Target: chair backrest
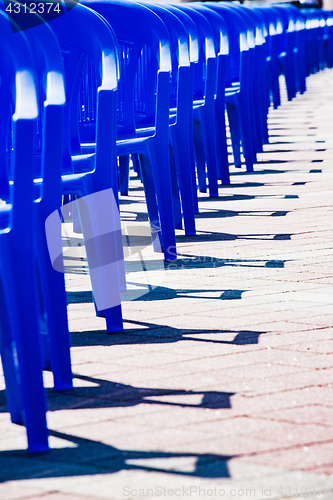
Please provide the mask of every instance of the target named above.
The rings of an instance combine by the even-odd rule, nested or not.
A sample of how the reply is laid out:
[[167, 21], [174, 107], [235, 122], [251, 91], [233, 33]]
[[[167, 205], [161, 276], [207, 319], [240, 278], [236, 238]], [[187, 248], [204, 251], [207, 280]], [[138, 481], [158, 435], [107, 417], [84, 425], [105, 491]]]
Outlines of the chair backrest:
[[[81, 154], [79, 124], [79, 116], [86, 115], [87, 119], [85, 123], [89, 126], [89, 110], [96, 118], [93, 124], [92, 131], [92, 140], [96, 142], [96, 125], [98, 118], [95, 114], [98, 107], [97, 101], [101, 98], [101, 93], [111, 93], [116, 92], [119, 72], [117, 49], [115, 37], [109, 25], [98, 15], [90, 9], [78, 3], [70, 12], [50, 22], [50, 26], [57, 38], [62, 49], [65, 69], [65, 80], [66, 98], [64, 128], [63, 173], [73, 173], [71, 155]], [[83, 76], [83, 70], [86, 59], [94, 69], [95, 78], [89, 80], [89, 91], [81, 103], [81, 108], [78, 113], [78, 107], [80, 87]]]
[[170, 108], [175, 108], [177, 112], [184, 102], [183, 99], [179, 99], [179, 86], [182, 86], [184, 80], [179, 76], [183, 75], [185, 68], [185, 75], [190, 69], [190, 58], [189, 39], [186, 30], [180, 20], [170, 11], [162, 5], [150, 4], [145, 5], [161, 18], [168, 30], [171, 46], [172, 70], [170, 97]]
[[[207, 97], [207, 93], [211, 93], [215, 91], [216, 83], [216, 56], [213, 30], [210, 24], [205, 17], [191, 5], [186, 4], [177, 4], [177, 10], [180, 10], [193, 20], [198, 30], [198, 62], [195, 66], [194, 79], [194, 99], [202, 99]], [[213, 86], [212, 90], [208, 89]]]
[[13, 34], [9, 20], [6, 14], [0, 10], [0, 37], [1, 41], [0, 62], [1, 87], [0, 92], [1, 111], [0, 118], [0, 182], [1, 190], [0, 197], [12, 206], [11, 215], [7, 229], [22, 233], [22, 241], [27, 234], [30, 238], [33, 231], [33, 184], [34, 162], [34, 141], [36, 134], [38, 112], [37, 99], [37, 90], [35, 76], [36, 72], [31, 51], [26, 38], [22, 32]]
[[[189, 52], [190, 69], [189, 74], [188, 91], [180, 89], [178, 104], [178, 110], [181, 109], [182, 116], [178, 113], [178, 117], [185, 119], [183, 120], [189, 119], [191, 124], [193, 120], [192, 115], [194, 92], [194, 81], [195, 69], [198, 64], [199, 58], [199, 33], [196, 25], [190, 17], [183, 11], [177, 8], [177, 6], [168, 4], [164, 6], [168, 11], [174, 14], [183, 27], [185, 31], [188, 42]], [[194, 165], [194, 153], [192, 149], [193, 156], [192, 161]], [[187, 112], [185, 106], [189, 107]]]
[[[262, 62], [260, 53], [260, 47], [262, 44], [261, 30], [259, 28], [257, 37], [257, 25], [249, 9], [231, 3], [227, 6], [238, 14], [246, 34], [248, 49], [248, 64], [246, 68], [246, 75], [247, 87], [252, 89], [254, 85], [256, 77], [262, 69]], [[245, 68], [241, 68], [241, 73], [245, 78]], [[250, 72], [247, 68], [251, 68]]]
[[254, 35], [254, 39], [256, 47], [261, 47], [266, 44], [266, 39], [267, 33], [266, 28], [260, 9], [256, 8], [251, 8], [251, 6], [245, 6], [244, 12], [249, 16], [253, 25]]
[[325, 14], [319, 9], [302, 9], [301, 12], [305, 19], [308, 58], [309, 60], [310, 71], [314, 72], [324, 68], [326, 63], [324, 55], [324, 43], [326, 43], [327, 33], [328, 35], [326, 18]]
[[277, 18], [269, 7], [270, 6], [261, 5], [259, 6], [250, 6], [261, 18], [264, 25], [264, 34], [266, 41], [266, 53], [269, 58], [273, 58], [275, 60], [277, 57], [277, 29], [278, 31], [277, 22]]
[[192, 8], [200, 12], [201, 15], [204, 16], [209, 23], [213, 31], [215, 50], [218, 62], [216, 92], [218, 98], [222, 96], [224, 101], [226, 67], [227, 59], [229, 55], [229, 43], [227, 26], [223, 18], [214, 11], [203, 4], [198, 3], [194, 3]]
[[163, 6], [169, 11], [175, 14], [176, 16], [181, 22], [186, 30], [189, 42], [190, 57], [190, 61], [191, 65], [197, 63], [199, 59], [199, 35], [198, 30], [195, 24], [192, 19], [179, 9], [177, 9], [177, 5], [168, 4]]
[[272, 11], [278, 20], [277, 27], [279, 42], [279, 53], [285, 55], [289, 56], [290, 54], [291, 41], [290, 41], [295, 28], [293, 20], [289, 19], [289, 16], [287, 10], [278, 5], [271, 6]]
[[266, 39], [265, 35], [266, 29], [261, 15], [259, 9], [244, 6], [241, 10], [244, 15], [252, 27], [252, 31], [254, 38], [254, 56], [252, 60], [252, 68], [255, 70], [251, 72], [255, 85], [261, 88], [261, 92], [267, 92], [265, 84], [266, 76], [265, 72], [266, 52]]
[[324, 13], [326, 20], [326, 32], [327, 36], [326, 47], [325, 46], [326, 52], [326, 58], [327, 64], [329, 68], [333, 67], [333, 52], [332, 48], [333, 42], [333, 12], [331, 11], [324, 11]]
[[25, 32], [34, 56], [37, 74], [39, 113], [37, 136], [38, 149], [35, 160], [39, 171], [34, 175], [43, 179], [41, 192], [38, 197], [41, 206], [47, 204], [49, 208], [49, 213], [45, 213], [45, 218], [54, 210], [61, 206], [61, 172], [63, 133], [63, 111], [65, 104], [65, 89], [63, 60], [59, 44], [50, 26], [40, 18], [41, 23]]
[[248, 55], [249, 49], [247, 35], [247, 30], [244, 22], [239, 13], [235, 8], [220, 2], [207, 2], [205, 5], [216, 12], [221, 16], [228, 26], [229, 48], [229, 57], [227, 63], [226, 78], [227, 86], [232, 86], [233, 82], [240, 82], [242, 75], [248, 74]]
[[215, 51], [217, 55], [222, 54], [226, 56], [229, 54], [229, 46], [228, 31], [227, 26], [224, 20], [217, 13], [210, 9], [204, 4], [198, 3], [192, 3], [191, 7], [198, 11], [207, 19], [211, 26], [213, 33], [214, 37], [214, 41]]
[[[120, 64], [120, 78], [118, 88], [118, 114], [117, 119], [119, 139], [135, 136], [137, 127], [155, 126], [158, 134], [167, 108], [167, 114], [169, 109], [169, 83], [172, 66], [169, 34], [162, 20], [151, 10], [145, 6], [126, 1], [117, 1], [85, 0], [83, 4], [89, 6], [105, 18], [112, 27], [116, 35], [119, 46]], [[164, 123], [162, 132], [165, 133]]]
[[292, 18], [294, 27], [292, 38], [292, 48], [294, 60], [294, 65], [296, 72], [296, 83], [297, 89], [303, 93], [306, 89], [306, 81], [305, 83], [306, 75], [306, 54], [307, 50], [306, 45], [306, 28], [305, 17], [302, 13], [300, 9], [296, 8], [295, 6], [286, 4], [280, 6], [284, 7], [288, 14], [289, 18]]

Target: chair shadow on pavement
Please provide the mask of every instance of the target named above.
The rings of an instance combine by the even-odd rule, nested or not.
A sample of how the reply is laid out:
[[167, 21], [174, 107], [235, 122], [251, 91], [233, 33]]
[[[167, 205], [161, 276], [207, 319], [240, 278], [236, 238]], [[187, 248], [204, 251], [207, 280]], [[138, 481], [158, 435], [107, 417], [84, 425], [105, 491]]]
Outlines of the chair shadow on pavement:
[[[39, 456], [28, 456], [25, 450], [17, 450], [0, 452], [0, 482], [26, 479], [110, 474], [125, 470], [138, 470], [174, 474], [191, 477], [214, 478], [223, 478], [230, 477], [228, 469], [228, 461], [232, 456], [204, 453], [185, 453], [120, 449], [104, 443], [56, 431], [50, 430], [50, 437], [62, 439], [66, 442], [60, 447], [53, 448], [50, 454]], [[142, 388], [74, 374], [74, 378], [94, 385], [87, 387], [77, 387], [71, 392], [54, 393], [52, 389], [47, 390], [49, 411], [55, 411], [65, 409], [93, 409], [136, 406], [142, 403], [153, 405], [168, 405], [207, 409], [231, 409], [230, 398], [234, 393], [230, 393], [215, 391], [196, 391], [161, 389]], [[202, 403], [195, 405], [155, 400], [150, 398], [165, 396], [197, 396], [202, 395]], [[0, 412], [6, 411], [4, 391], [0, 391]], [[166, 467], [167, 459], [171, 460]]]
[[[212, 343], [232, 345], [254, 345], [258, 344], [260, 335], [265, 334], [265, 331], [248, 330], [212, 329], [179, 328], [141, 321], [125, 319], [125, 322], [138, 327], [126, 331], [126, 333], [115, 333], [111, 335], [107, 335], [104, 330], [72, 332], [71, 337], [72, 347], [103, 346], [135, 345], [152, 344], [163, 344], [174, 343], [182, 341], [192, 341], [202, 343]], [[214, 339], [214, 335], [230, 337], [230, 334], [235, 336], [232, 340], [223, 339]], [[205, 336], [209, 336], [209, 338], [196, 337], [195, 335]]]
[[[147, 404], [157, 406], [173, 406], [187, 408], [216, 409], [231, 409], [231, 404], [230, 399], [235, 393], [219, 391], [198, 391], [175, 389], [135, 387], [127, 384], [112, 382], [104, 379], [74, 374], [74, 378], [91, 385], [80, 387], [75, 387], [73, 391], [56, 393], [51, 389], [47, 389], [48, 401], [48, 411], [56, 411], [65, 408], [74, 409], [132, 407], [142, 404]], [[154, 399], [154, 398], [181, 396], [179, 397], [197, 396], [202, 396], [200, 404], [192, 404], [188, 403]]]
[[[0, 481], [77, 476], [90, 476], [98, 474], [114, 474], [123, 470], [137, 470], [193, 477], [212, 478], [229, 478], [228, 462], [233, 456], [205, 453], [170, 452], [122, 449], [101, 442], [51, 430], [49, 436], [66, 441], [51, 450], [50, 454], [41, 456], [28, 456], [24, 449], [0, 452]], [[182, 408], [196, 408], [202, 411], [210, 409], [230, 409], [233, 393], [220, 391], [204, 391], [141, 387], [136, 387], [103, 379], [73, 374], [75, 378], [80, 380], [83, 386], [77, 387], [71, 392], [55, 393], [51, 389], [47, 389], [49, 412], [65, 409], [71, 410], [82, 409], [117, 408], [133, 407], [143, 404], [163, 408], [170, 406]], [[72, 347], [89, 346], [108, 346], [156, 344], [163, 344], [187, 341], [192, 342], [226, 344], [231, 346], [256, 345], [263, 331], [248, 330], [198, 329], [175, 328], [142, 321], [131, 320], [132, 329], [120, 334], [106, 335], [104, 331], [72, 332]], [[140, 299], [143, 300], [171, 299], [183, 295], [194, 294], [199, 290], [174, 290], [164, 287], [158, 287], [150, 293]], [[240, 300], [245, 290], [221, 290], [211, 291], [218, 294], [217, 300]], [[69, 293], [69, 302], [90, 302], [92, 298], [91, 293], [82, 291]], [[3, 390], [0, 394], [0, 413], [6, 412], [5, 395]], [[216, 262], [202, 262], [193, 264], [215, 266]], [[190, 404], [191, 396], [195, 400], [200, 400], [199, 404]], [[259, 265], [250, 259], [245, 265]], [[267, 266], [267, 261], [260, 261], [259, 266]]]
[[[150, 451], [121, 449], [100, 442], [50, 430], [50, 436], [67, 441], [62, 447], [53, 448], [50, 454], [40, 456], [27, 456], [25, 449], [0, 452], [0, 481], [76, 476], [87, 476], [99, 474], [112, 474], [124, 470], [139, 470], [192, 477], [213, 478], [229, 478], [228, 462], [233, 456], [205, 453], [193, 453]], [[196, 391], [177, 389], [135, 387], [130, 385], [112, 382], [103, 379], [73, 374], [75, 378], [88, 383], [86, 387], [76, 387], [73, 391], [56, 393], [51, 389], [47, 389], [49, 411], [87, 409], [131, 407], [143, 404], [153, 405], [157, 407], [176, 406], [180, 408], [227, 409], [231, 408], [231, 398], [235, 393], [219, 391]], [[259, 335], [264, 332], [254, 331], [238, 331], [233, 340], [197, 339], [190, 334], [223, 334], [232, 332], [225, 330], [206, 330], [180, 329], [132, 321], [139, 326], [149, 326], [149, 330], [139, 329], [132, 333], [107, 335], [103, 332], [79, 332], [72, 335], [73, 346], [108, 346], [126, 344], [135, 344], [173, 342], [192, 340], [200, 342], [215, 342], [223, 344], [240, 345], [257, 344]], [[0, 391], [0, 412], [6, 412], [4, 391]], [[188, 396], [202, 396], [200, 404], [188, 404]], [[175, 402], [174, 396], [179, 396], [181, 401]], [[166, 459], [171, 461], [166, 465]]]
[[[49, 454], [41, 456], [27, 456], [25, 449], [0, 452], [0, 481], [11, 481], [38, 478], [48, 478], [76, 476], [90, 476], [98, 474], [114, 474], [123, 470], [136, 470], [202, 478], [229, 478], [228, 462], [233, 456], [205, 453], [170, 452], [122, 449], [100, 442], [50, 430], [50, 437], [66, 440], [64, 444], [60, 443]], [[79, 379], [83, 386], [77, 387], [72, 391], [56, 393], [51, 389], [47, 390], [49, 411], [89, 409], [133, 407], [144, 404], [162, 408], [170, 407], [206, 409], [231, 409], [231, 398], [235, 393], [219, 391], [198, 391], [175, 389], [136, 387], [103, 379], [74, 374], [74, 378]], [[106, 335], [105, 332], [72, 332], [72, 342], [73, 348], [80, 346], [116, 346], [128, 344], [139, 345], [157, 343], [169, 343], [185, 341], [205, 342], [234, 345], [245, 345], [258, 344], [259, 336], [264, 332], [249, 330], [237, 331], [208, 329], [204, 330], [173, 328], [145, 322], [131, 321], [139, 329], [130, 330], [123, 334]], [[4, 391], [0, 391], [0, 413], [6, 412], [5, 395]], [[229, 339], [233, 335], [233, 340], [213, 339], [214, 335], [225, 336]], [[190, 404], [192, 395], [197, 402], [199, 396], [200, 403]], [[203, 335], [210, 338], [196, 338], [196, 334]], [[235, 297], [239, 299], [242, 291]]]
[[[256, 268], [285, 268], [285, 264], [293, 260], [273, 259], [243, 258], [235, 259], [221, 259], [210, 256], [201, 255], [200, 256], [181, 254], [176, 262], [164, 262], [162, 269], [168, 270], [183, 269], [213, 269], [223, 267]], [[179, 297], [191, 297], [187, 294], [198, 294], [201, 289], [181, 289], [169, 288], [161, 286], [156, 286], [148, 292], [132, 300], [135, 301], [149, 301], [171, 299]], [[91, 290], [79, 290], [75, 291], [67, 291], [67, 300], [68, 304], [77, 303], [93, 303], [93, 296]], [[221, 292], [220, 296], [208, 296], [202, 297], [202, 299], [211, 298], [224, 300], [229, 299], [241, 299], [241, 293], [248, 290], [242, 290], [220, 289], [218, 290], [206, 290], [213, 293]], [[291, 240], [291, 234], [281, 233], [281, 234], [269, 235], [270, 239], [261, 235], [263, 240]], [[200, 235], [201, 241], [212, 241], [212, 233]], [[156, 261], [152, 261], [145, 259], [144, 264], [148, 269], [152, 266], [156, 265]], [[287, 212], [273, 212], [270, 216], [285, 216]], [[137, 283], [130, 280], [126, 283], [142, 287], [142, 283]], [[216, 232], [216, 237], [218, 240], [223, 239], [225, 235]], [[89, 269], [85, 268], [82, 274], [87, 274]], [[251, 235], [255, 237], [247, 239], [256, 239], [256, 235]]]
[[31, 479], [89, 476], [108, 474], [114, 474], [121, 471], [137, 471], [156, 472], [181, 476], [204, 478], [226, 478], [230, 477], [228, 462], [233, 456], [204, 453], [186, 453], [132, 450], [128, 449], [119, 449], [110, 445], [64, 433], [50, 430], [50, 438], [56, 438], [66, 441], [63, 448], [53, 448], [49, 454], [30, 456], [24, 450], [6, 451], [0, 452], [0, 482], [13, 481]]

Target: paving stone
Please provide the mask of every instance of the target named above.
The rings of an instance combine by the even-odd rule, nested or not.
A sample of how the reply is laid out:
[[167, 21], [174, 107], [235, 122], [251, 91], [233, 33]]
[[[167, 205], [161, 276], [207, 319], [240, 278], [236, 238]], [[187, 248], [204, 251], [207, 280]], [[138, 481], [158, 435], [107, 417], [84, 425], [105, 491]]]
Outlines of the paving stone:
[[[304, 424], [308, 423], [315, 424], [326, 427], [333, 427], [332, 417], [333, 411], [333, 406], [328, 406], [320, 404], [312, 404], [314, 405], [299, 406], [289, 409], [280, 410], [276, 412], [265, 413], [265, 418], [275, 420], [287, 422], [292, 422], [295, 424]], [[328, 430], [328, 436], [331, 431]]]
[[20, 484], [8, 485], [5, 483], [0, 484], [0, 495], [2, 499], [9, 500], [27, 500], [40, 499], [44, 500], [43, 495], [43, 490], [36, 487], [22, 486]]
[[251, 456], [251, 462], [256, 463], [260, 463], [272, 466], [279, 466], [282, 462], [284, 467], [290, 470], [311, 470], [323, 466], [332, 473], [331, 465], [333, 465], [332, 450], [332, 441], [323, 443], [281, 450], [264, 453], [259, 453]]

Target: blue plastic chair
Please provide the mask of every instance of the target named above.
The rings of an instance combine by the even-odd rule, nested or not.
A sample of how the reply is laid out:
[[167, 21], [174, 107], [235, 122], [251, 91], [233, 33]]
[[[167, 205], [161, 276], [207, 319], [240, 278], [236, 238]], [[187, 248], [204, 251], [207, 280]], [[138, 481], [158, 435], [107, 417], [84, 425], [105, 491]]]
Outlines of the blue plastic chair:
[[[190, 80], [189, 85], [190, 89], [189, 96], [189, 100], [191, 104], [191, 118], [188, 125], [189, 129], [189, 135], [192, 139], [190, 142], [190, 151], [189, 149], [192, 179], [193, 198], [195, 214], [199, 212], [198, 203], [197, 186], [195, 154], [194, 145], [193, 116], [194, 83], [195, 66], [196, 66], [199, 60], [199, 36], [197, 27], [190, 17], [180, 10], [174, 5], [167, 4], [162, 6], [165, 8], [176, 16], [182, 24], [185, 29], [188, 38], [190, 66]], [[203, 171], [204, 177], [204, 186], [206, 186], [206, 175]], [[197, 176], [200, 176], [199, 171]]]
[[288, 101], [292, 100], [296, 96], [295, 87], [295, 82], [292, 75], [293, 69], [293, 53], [292, 34], [294, 30], [294, 23], [290, 21], [287, 11], [278, 5], [271, 6], [271, 10], [278, 20], [278, 25], [279, 27], [278, 32], [279, 46], [278, 50], [279, 68], [279, 72], [284, 75], [286, 84]]
[[[183, 211], [186, 235], [195, 235], [195, 229], [194, 208], [196, 192], [191, 184], [195, 181], [195, 167], [191, 160], [192, 156], [189, 126], [191, 120], [188, 115], [192, 108], [187, 104], [191, 98], [189, 75], [190, 67], [188, 42], [183, 26], [174, 15], [160, 5], [148, 4], [143, 4], [161, 18], [168, 30], [171, 46], [172, 68], [170, 94], [170, 114], [169, 127], [170, 159], [174, 222], [177, 229], [182, 229], [182, 206]], [[119, 177], [120, 191], [122, 195], [128, 195], [129, 172], [129, 155], [119, 157]], [[133, 166], [139, 171], [139, 163], [136, 155], [132, 155]], [[181, 193], [182, 204], [179, 195], [179, 189]], [[147, 128], [142, 132], [147, 135]], [[151, 132], [154, 133], [154, 127]], [[142, 133], [138, 130], [138, 134]]]
[[120, 48], [120, 79], [118, 89], [118, 113], [117, 156], [124, 156], [138, 154], [140, 159], [141, 175], [144, 186], [154, 248], [158, 250], [163, 249], [165, 260], [170, 261], [177, 259], [171, 184], [169, 153], [169, 113], [171, 62], [170, 41], [166, 27], [156, 14], [144, 6], [125, 1], [97, 1], [83, 2], [103, 16], [115, 31]]
[[254, 66], [255, 71], [250, 72], [253, 76], [253, 91], [254, 113], [256, 129], [256, 151], [258, 152], [263, 150], [263, 144], [268, 143], [268, 127], [267, 123], [269, 99], [266, 70], [266, 35], [267, 37], [266, 28], [259, 10], [260, 9], [252, 8], [246, 6], [244, 10], [251, 20], [253, 28], [255, 45], [254, 60]]
[[320, 10], [317, 14], [319, 18], [320, 38], [319, 53], [320, 65], [320, 69], [325, 69], [327, 66], [327, 49], [329, 36], [329, 32], [327, 22], [328, 17], [325, 11]]
[[333, 66], [333, 12], [331, 11], [324, 11], [324, 13], [326, 20], [326, 33], [325, 54], [325, 58], [327, 63], [327, 67], [332, 68]]
[[317, 40], [318, 22], [314, 17], [310, 9], [305, 9], [301, 11], [305, 18], [306, 32], [306, 42], [307, 64], [307, 71], [308, 75], [316, 73], [319, 69], [317, 57], [316, 38]]
[[227, 61], [226, 80], [226, 89], [225, 96], [232, 142], [234, 161], [236, 167], [241, 167], [240, 144], [242, 141], [243, 152], [247, 171], [253, 171], [253, 162], [256, 158], [253, 146], [253, 137], [252, 133], [253, 125], [253, 118], [251, 115], [251, 94], [250, 79], [249, 75], [250, 71], [250, 56], [248, 42], [248, 31], [245, 23], [237, 9], [221, 2], [208, 2], [204, 4], [219, 14], [226, 23], [228, 27], [229, 45], [229, 57]]
[[301, 9], [301, 14], [305, 17], [306, 35], [306, 50], [308, 69], [308, 74], [312, 74], [317, 72], [326, 66], [325, 53], [325, 46], [327, 33], [326, 26], [326, 15], [319, 9]]
[[296, 91], [302, 94], [306, 91], [306, 87], [306, 29], [305, 18], [302, 11], [293, 6], [289, 5], [285, 5], [284, 8], [286, 8], [289, 16], [292, 17], [294, 23], [293, 46], [294, 67], [295, 75], [295, 79]]
[[[168, 30], [171, 46], [172, 66], [170, 96], [170, 108], [169, 131], [171, 177], [175, 226], [175, 228], [182, 229], [182, 221], [181, 206], [183, 210], [185, 234], [189, 236], [195, 235], [195, 231], [193, 182], [195, 182], [195, 166], [191, 161], [192, 156], [191, 149], [193, 142], [190, 125], [192, 118], [192, 97], [193, 91], [190, 87], [191, 83], [190, 66], [189, 43], [186, 30], [177, 17], [162, 6], [147, 3], [146, 7], [155, 12], [164, 23]], [[181, 205], [179, 197], [179, 190], [181, 195]]]
[[205, 165], [207, 168], [207, 172], [209, 192], [210, 196], [218, 196], [217, 140], [216, 131], [215, 100], [217, 73], [217, 62], [214, 41], [214, 34], [211, 26], [205, 17], [190, 4], [177, 4], [176, 8], [190, 17], [197, 27], [198, 33], [199, 58], [198, 62], [195, 66], [194, 77], [193, 123], [195, 152], [199, 186], [200, 192], [206, 192], [207, 188]]
[[298, 90], [297, 85], [299, 78], [297, 73], [298, 69], [298, 63], [296, 54], [298, 50], [297, 35], [295, 20], [293, 12], [294, 7], [292, 6], [275, 5], [271, 7], [282, 26], [281, 34], [279, 34], [279, 59], [280, 73], [284, 74], [286, 83], [288, 101], [290, 101], [295, 97]]
[[214, 43], [217, 62], [217, 74], [215, 95], [216, 141], [218, 168], [218, 177], [222, 184], [230, 184], [229, 168], [226, 133], [225, 112], [226, 107], [225, 102], [226, 72], [226, 66], [229, 53], [228, 30], [225, 22], [217, 13], [201, 4], [195, 3], [190, 6], [200, 13], [209, 23], [211, 27], [214, 39]]
[[[117, 208], [118, 198], [117, 164], [116, 155], [116, 118], [117, 86], [119, 73], [117, 48], [115, 37], [109, 25], [100, 16], [90, 9], [79, 4], [65, 15], [49, 23], [56, 36], [64, 53], [66, 93], [63, 142], [64, 146], [62, 164], [62, 195], [77, 195], [80, 220], [86, 245], [87, 258], [97, 314], [105, 317], [107, 332], [121, 331], [123, 327], [120, 292], [125, 284], [119, 213]], [[96, 106], [96, 125], [92, 132], [96, 146], [92, 154], [83, 154], [80, 143], [78, 117], [78, 108], [80, 85], [86, 58], [93, 64], [97, 73], [98, 89], [95, 88]], [[101, 238], [102, 234], [109, 237]]]
[[[40, 323], [46, 323], [43, 336], [45, 366], [53, 369], [54, 389], [62, 391], [72, 389], [72, 379], [70, 353], [70, 341], [67, 318], [67, 300], [63, 272], [57, 272], [52, 266], [46, 239], [45, 222], [51, 213], [58, 210], [61, 205], [61, 178], [63, 115], [65, 100], [64, 73], [63, 63], [59, 45], [49, 25], [45, 23], [26, 31], [26, 35], [35, 59], [38, 80], [39, 98], [39, 113], [38, 134], [36, 138], [35, 165], [35, 199], [34, 208], [36, 212], [35, 237], [35, 243], [36, 265], [40, 283], [41, 306], [40, 317]], [[61, 249], [61, 229], [60, 224], [53, 227], [52, 239]], [[47, 331], [48, 338], [44, 337]]]
[[269, 5], [260, 5], [262, 6], [251, 7], [261, 14], [266, 27], [266, 57], [267, 77], [267, 81], [269, 96], [269, 101], [273, 103], [273, 106], [276, 110], [281, 104], [279, 81], [280, 68], [279, 67], [279, 37], [283, 29], [282, 24]]
[[262, 150], [263, 139], [262, 134], [261, 114], [260, 111], [262, 98], [265, 98], [265, 90], [261, 89], [262, 81], [260, 78], [264, 64], [260, 50], [262, 43], [262, 36], [260, 28], [254, 20], [250, 10], [245, 7], [240, 8], [233, 4], [229, 4], [229, 8], [233, 9], [239, 16], [243, 24], [245, 31], [249, 48], [248, 55], [249, 61], [247, 66], [251, 69], [243, 80], [246, 84], [248, 99], [248, 104], [250, 125], [249, 136], [251, 143], [253, 161], [256, 161], [256, 153]]
[[[1, 50], [0, 58], [1, 90], [0, 94], [1, 106], [0, 133], [1, 141], [0, 156], [1, 186], [0, 225], [0, 285], [1, 355], [5, 378], [8, 409], [13, 423], [24, 423], [27, 431], [29, 453], [40, 453], [48, 450], [48, 435], [46, 421], [46, 401], [42, 375], [42, 357], [38, 318], [38, 295], [35, 268], [34, 239], [34, 230], [36, 223], [34, 203], [34, 187], [33, 182], [35, 154], [34, 145], [38, 114], [35, 70], [32, 59], [32, 54], [22, 33], [13, 34], [6, 14], [0, 11], [0, 28]], [[11, 151], [10, 166], [8, 162], [7, 150]]]

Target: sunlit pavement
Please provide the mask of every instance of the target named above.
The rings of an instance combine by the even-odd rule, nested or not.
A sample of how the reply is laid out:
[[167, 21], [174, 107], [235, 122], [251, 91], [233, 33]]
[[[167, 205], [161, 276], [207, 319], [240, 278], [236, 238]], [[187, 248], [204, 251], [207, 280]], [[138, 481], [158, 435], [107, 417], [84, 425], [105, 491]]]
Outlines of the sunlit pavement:
[[[75, 386], [73, 393], [53, 393], [51, 374], [45, 373], [49, 408], [48, 417], [51, 453], [30, 458], [26, 454], [25, 429], [10, 423], [3, 389], [1, 393], [0, 474], [0, 498], [4, 500], [43, 499], [58, 500], [147, 498], [301, 498], [333, 499], [333, 240], [333, 70], [326, 70], [309, 78], [307, 93], [269, 113], [270, 142], [259, 155], [254, 173], [232, 168], [231, 185], [221, 187], [217, 199], [200, 194], [197, 236], [188, 238], [177, 230], [178, 262], [164, 265], [161, 254], [155, 254], [149, 249], [126, 263], [129, 290], [122, 295], [125, 330], [122, 334], [106, 334], [104, 319], [95, 317], [86, 265], [79, 254], [67, 275], [69, 325], [72, 333], [72, 358]], [[143, 227], [147, 224], [146, 208], [140, 183], [133, 173], [129, 198], [121, 197], [122, 219]]]

